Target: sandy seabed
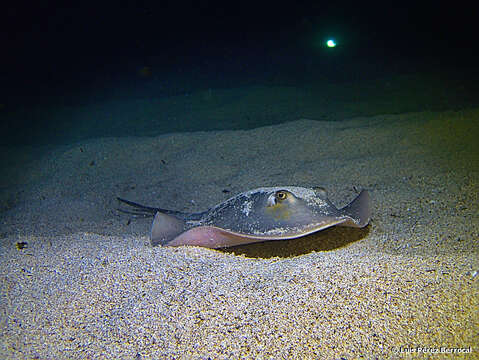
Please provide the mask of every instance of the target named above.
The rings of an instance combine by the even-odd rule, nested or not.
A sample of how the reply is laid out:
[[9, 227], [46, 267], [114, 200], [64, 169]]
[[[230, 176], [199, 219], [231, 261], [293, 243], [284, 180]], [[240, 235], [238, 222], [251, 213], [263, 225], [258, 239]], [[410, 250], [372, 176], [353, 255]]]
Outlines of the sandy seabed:
[[[5, 173], [0, 182], [1, 195], [0, 262], [1, 286], [0, 357], [7, 359], [339, 359], [396, 359], [416, 357], [418, 347], [431, 349], [424, 357], [441, 358], [432, 352], [456, 348], [466, 352], [449, 356], [456, 358], [479, 358], [479, 245], [479, 130], [479, 109], [471, 111], [388, 115], [331, 122], [303, 120], [251, 130], [181, 133], [139, 138], [106, 138], [41, 149], [2, 148]], [[254, 244], [222, 250], [188, 247], [149, 247], [147, 237], [151, 219], [132, 219], [116, 212], [116, 195], [148, 205], [193, 212], [203, 210], [237, 193], [258, 187], [275, 185], [322, 186], [328, 189], [330, 199], [339, 207], [348, 203], [362, 187], [369, 190], [373, 201], [372, 221], [366, 229], [335, 227], [301, 239]]]

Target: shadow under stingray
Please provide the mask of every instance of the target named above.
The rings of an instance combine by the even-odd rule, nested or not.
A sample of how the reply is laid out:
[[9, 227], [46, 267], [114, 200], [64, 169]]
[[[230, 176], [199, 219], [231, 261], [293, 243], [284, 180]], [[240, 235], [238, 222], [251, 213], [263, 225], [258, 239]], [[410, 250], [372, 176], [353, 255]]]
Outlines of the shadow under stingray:
[[225, 253], [232, 253], [238, 255], [243, 255], [250, 258], [267, 258], [280, 257], [285, 258], [303, 255], [315, 251], [330, 251], [338, 249], [365, 238], [370, 232], [371, 224], [363, 228], [334, 227], [296, 239], [267, 241], [265, 242], [242, 245], [228, 248], [216, 249]]

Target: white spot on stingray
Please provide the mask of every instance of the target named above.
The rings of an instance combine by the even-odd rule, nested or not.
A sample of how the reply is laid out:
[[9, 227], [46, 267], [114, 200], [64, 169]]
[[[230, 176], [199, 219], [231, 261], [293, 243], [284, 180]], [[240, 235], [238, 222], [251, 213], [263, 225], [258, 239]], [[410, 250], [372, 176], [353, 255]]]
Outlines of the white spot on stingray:
[[242, 208], [242, 212], [247, 216], [249, 216], [249, 214], [251, 210], [252, 206], [252, 202], [250, 201], [245, 201]]
[[190, 220], [186, 221], [186, 223], [187, 225], [192, 227], [197, 226], [198, 226], [202, 225], [202, 221], [200, 219], [199, 221], [193, 220]]

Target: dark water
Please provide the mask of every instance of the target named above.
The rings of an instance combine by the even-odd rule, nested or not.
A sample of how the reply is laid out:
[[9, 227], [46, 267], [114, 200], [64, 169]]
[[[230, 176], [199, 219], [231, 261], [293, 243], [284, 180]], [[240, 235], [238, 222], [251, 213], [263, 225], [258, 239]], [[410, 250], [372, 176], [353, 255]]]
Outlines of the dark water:
[[[64, 6], [20, 9], [12, 5], [6, 13], [8, 28], [3, 34], [6, 52], [2, 58], [0, 100], [0, 145], [64, 144], [89, 138], [112, 136], [152, 136], [172, 132], [227, 129], [246, 129], [304, 118], [332, 121], [356, 116], [419, 111], [460, 109], [479, 105], [479, 76], [471, 11], [404, 4], [404, 8], [391, 10], [387, 6], [359, 8], [345, 2], [342, 7], [316, 2], [305, 2], [293, 7], [280, 5], [231, 6], [209, 3], [202, 10], [188, 3], [147, 3], [124, 8], [110, 4], [69, 8]], [[334, 36], [339, 45], [330, 50], [324, 45], [328, 36]]]

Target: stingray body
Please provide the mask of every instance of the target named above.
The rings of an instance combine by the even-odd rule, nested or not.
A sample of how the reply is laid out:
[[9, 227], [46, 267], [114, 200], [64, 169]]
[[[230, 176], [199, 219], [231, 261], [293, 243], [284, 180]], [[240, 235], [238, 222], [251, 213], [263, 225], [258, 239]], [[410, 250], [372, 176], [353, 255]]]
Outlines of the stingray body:
[[118, 200], [134, 208], [133, 211], [118, 209], [121, 211], [139, 216], [154, 216], [151, 232], [151, 245], [171, 246], [190, 245], [212, 248], [219, 248], [264, 241], [292, 239], [300, 237], [337, 225], [362, 228], [368, 224], [370, 216], [370, 200], [368, 192], [364, 190], [348, 205], [339, 209], [332, 204], [323, 188], [307, 188], [292, 186], [282, 187], [264, 187], [241, 193], [201, 213], [188, 213], [146, 206], [119, 198]]

